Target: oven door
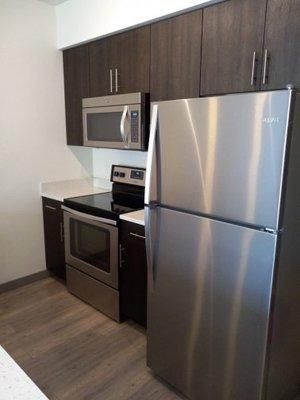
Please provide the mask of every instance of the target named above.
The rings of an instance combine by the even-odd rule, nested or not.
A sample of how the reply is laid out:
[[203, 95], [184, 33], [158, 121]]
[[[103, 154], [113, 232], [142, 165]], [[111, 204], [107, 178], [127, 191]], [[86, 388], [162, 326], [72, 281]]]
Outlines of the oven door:
[[126, 105], [99, 107], [91, 107], [83, 108], [83, 140], [85, 146], [110, 148], [129, 149], [135, 149], [137, 150], [142, 148], [141, 128], [141, 107], [139, 103], [134, 105]]
[[65, 246], [65, 255], [67, 264], [76, 268], [102, 282], [114, 288], [118, 289], [118, 228], [115, 226], [116, 222], [97, 217], [76, 211], [63, 206], [64, 212]]

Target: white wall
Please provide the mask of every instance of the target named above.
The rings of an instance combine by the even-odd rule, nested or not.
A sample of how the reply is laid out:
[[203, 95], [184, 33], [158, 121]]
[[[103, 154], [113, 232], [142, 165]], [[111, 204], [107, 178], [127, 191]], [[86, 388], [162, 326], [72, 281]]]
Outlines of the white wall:
[[109, 149], [93, 149], [93, 172], [95, 177], [110, 179], [111, 166], [112, 164], [133, 166], [138, 167], [146, 167], [147, 156], [147, 152], [133, 151], [129, 151]]
[[0, 85], [1, 89], [0, 114], [0, 284], [15, 279], [37, 272], [45, 268], [41, 200], [39, 194], [39, 182], [83, 177], [92, 171], [92, 149], [76, 148], [67, 148], [65, 141], [65, 123], [63, 89], [62, 54], [56, 48], [55, 8], [36, 0], [0, 0]]
[[56, 5], [57, 25], [57, 45], [60, 49], [72, 46], [81, 42], [87, 41], [119, 31], [123, 30], [129, 27], [135, 26], [186, 10], [195, 8], [202, 4], [207, 4], [214, 3], [225, 0], [131, 0], [126, 2], [123, 0], [69, 0], [57, 6]]

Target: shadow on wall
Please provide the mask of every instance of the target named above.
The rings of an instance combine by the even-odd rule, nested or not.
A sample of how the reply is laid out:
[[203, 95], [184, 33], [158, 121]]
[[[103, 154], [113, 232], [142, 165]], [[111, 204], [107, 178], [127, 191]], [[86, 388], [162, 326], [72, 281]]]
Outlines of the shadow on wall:
[[93, 149], [88, 147], [78, 146], [68, 146], [68, 147], [79, 162], [81, 164], [82, 168], [82, 175], [94, 176], [93, 175]]

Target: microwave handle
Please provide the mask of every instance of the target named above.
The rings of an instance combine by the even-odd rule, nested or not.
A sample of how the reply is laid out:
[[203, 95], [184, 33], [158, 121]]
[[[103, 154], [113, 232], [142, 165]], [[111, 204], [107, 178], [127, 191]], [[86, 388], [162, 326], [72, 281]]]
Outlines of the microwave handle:
[[126, 105], [124, 108], [121, 119], [120, 124], [120, 130], [123, 142], [124, 142], [125, 148], [128, 148], [128, 133], [126, 136], [125, 131], [125, 123], [126, 119], [129, 109], [130, 108]]

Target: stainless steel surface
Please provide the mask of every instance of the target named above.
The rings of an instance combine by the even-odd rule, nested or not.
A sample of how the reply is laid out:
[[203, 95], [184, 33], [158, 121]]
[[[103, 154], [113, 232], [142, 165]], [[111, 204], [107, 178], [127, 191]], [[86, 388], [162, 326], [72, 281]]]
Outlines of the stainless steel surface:
[[269, 53], [267, 49], [265, 49], [264, 56], [263, 74], [263, 82], [262, 80], [263, 85], [266, 85], [268, 80], [268, 65], [270, 58], [270, 57]]
[[113, 73], [111, 68], [110, 71], [110, 92], [113, 93]]
[[257, 57], [256, 51], [254, 51], [253, 54], [252, 64], [251, 79], [251, 86], [255, 86], [257, 78], [256, 79], [257, 62], [258, 62]]
[[151, 120], [149, 141], [148, 148], [147, 166], [146, 169], [145, 194], [145, 204], [148, 205], [157, 202], [157, 169], [156, 140], [158, 121], [158, 105], [154, 104], [151, 111]]
[[300, 187], [299, 183], [300, 175], [300, 94], [296, 93], [293, 117], [290, 127], [291, 142], [289, 151], [285, 197], [282, 222], [283, 233], [280, 237], [278, 261], [276, 277], [276, 283], [273, 294], [272, 321], [269, 344], [268, 368], [266, 372], [266, 391], [265, 400], [274, 400], [293, 399], [300, 394], [300, 281], [300, 247], [299, 243], [300, 221]]
[[157, 217], [156, 208], [151, 209], [147, 205], [144, 210], [145, 220], [145, 241], [147, 261], [147, 280], [148, 292], [152, 292], [154, 287], [154, 259], [156, 246], [158, 245], [157, 234]]
[[117, 94], [119, 89], [118, 78], [118, 70], [116, 67], [115, 72], [115, 90]]
[[125, 127], [126, 117], [128, 116], [128, 112], [129, 110], [128, 106], [124, 106], [124, 107], [120, 123], [120, 130], [122, 138], [124, 143], [124, 147], [127, 148], [128, 148], [128, 136], [129, 132], [128, 129], [126, 134], [125, 132]]
[[[131, 167], [121, 166], [117, 165], [113, 165], [112, 174], [112, 181], [118, 183], [124, 183], [132, 185], [144, 187], [145, 185], [145, 178], [146, 172], [145, 168]], [[136, 179], [131, 177], [131, 175], [133, 171], [137, 171], [141, 174], [143, 174], [143, 179]], [[118, 176], [113, 175], [116, 172], [120, 175]], [[121, 175], [119, 174], [124, 174], [124, 176], [120, 176]]]
[[145, 236], [141, 235], [131, 232], [130, 231], [130, 235], [141, 239], [145, 240]]
[[158, 207], [153, 210], [147, 209], [148, 219], [154, 214], [157, 219], [157, 234], [151, 236], [158, 240], [154, 258], [154, 288], [148, 291], [148, 316], [147, 333], [148, 337], [147, 360], [149, 365], [155, 373], [173, 385], [192, 400], [259, 400], [263, 383], [264, 364], [268, 334], [268, 326], [277, 236], [257, 230]]
[[86, 220], [94, 221], [116, 226], [117, 224], [117, 222], [113, 220], [88, 214], [84, 213], [62, 205], [61, 208], [65, 211], [76, 216], [84, 218]]
[[51, 206], [47, 205], [45, 205], [45, 208], [47, 208], [51, 210], [57, 211], [56, 207]]
[[[120, 121], [120, 126], [124, 110], [124, 103], [121, 105], [101, 106], [99, 100], [99, 106], [94, 106], [84, 107], [82, 112], [83, 122], [83, 138], [84, 146], [124, 149], [125, 148], [129, 148], [135, 150], [140, 150], [142, 145], [141, 130], [141, 104], [133, 104], [127, 105], [128, 121], [130, 125], [130, 115], [131, 111], [138, 111], [138, 142], [132, 142], [130, 134], [127, 136], [128, 140], [124, 142], [121, 130], [121, 128], [119, 133], [120, 137], [120, 141], [91, 140], [88, 138], [87, 121], [87, 116], [92, 113], [107, 113], [109, 112], [114, 113], [118, 112], [122, 114]], [[115, 97], [123, 96], [128, 96], [126, 95], [118, 95]], [[82, 99], [84, 100], [93, 100], [95, 99]], [[116, 96], [107, 96], [110, 97], [114, 97]], [[101, 98], [94, 98], [97, 99], [103, 99]]]
[[[68, 212], [65, 206], [64, 217], [65, 241], [65, 258], [67, 264], [76, 268], [100, 281], [117, 289], [118, 287], [118, 228], [115, 226], [94, 220], [92, 216], [80, 213]], [[85, 223], [94, 226], [102, 228], [109, 233], [110, 241], [109, 249], [110, 253], [109, 257], [110, 263], [110, 272], [108, 273], [72, 255], [70, 237], [70, 223], [71, 219]], [[98, 244], [101, 248], [101, 243]]]
[[64, 240], [64, 233], [63, 226], [63, 222], [60, 222], [60, 240], [63, 244]]
[[122, 94], [110, 96], [105, 96], [90, 98], [86, 98], [82, 99], [82, 107], [85, 108], [103, 107], [108, 106], [119, 106], [139, 104], [142, 102], [142, 93], [138, 92], [136, 93]]
[[81, 299], [112, 318], [118, 322], [120, 322], [119, 295], [118, 291], [79, 271], [71, 266], [67, 265], [66, 269], [67, 281], [67, 287], [70, 292]]
[[146, 182], [146, 204], [157, 201], [161, 204], [189, 212], [212, 216], [241, 223], [278, 229], [280, 204], [291, 96], [291, 91], [286, 90], [281, 91], [249, 93], [183, 100], [158, 102], [158, 117], [153, 106], [152, 113], [152, 121]]

